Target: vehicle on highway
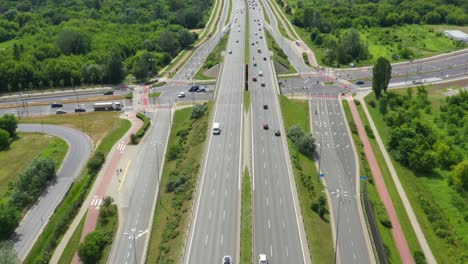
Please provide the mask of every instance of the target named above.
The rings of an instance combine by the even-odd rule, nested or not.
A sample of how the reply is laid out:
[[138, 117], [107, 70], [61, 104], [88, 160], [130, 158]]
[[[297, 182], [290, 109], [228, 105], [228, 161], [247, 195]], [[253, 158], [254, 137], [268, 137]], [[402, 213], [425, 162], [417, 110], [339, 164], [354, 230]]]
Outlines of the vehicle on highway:
[[197, 92], [206, 92], [206, 88], [199, 88], [201, 89], [197, 90]]
[[268, 109], [268, 105], [266, 104], [264, 104], [263, 107], [263, 109], [266, 109], [264, 110]]
[[256, 82], [258, 80], [256, 79], [258, 78], [254, 77], [253, 76], [252, 81]]
[[239, 40], [236, 40], [236, 43], [239, 43]]
[[186, 92], [182, 92], [178, 94], [178, 98], [184, 98], [186, 96], [185, 93]]
[[213, 126], [213, 135], [219, 135], [221, 132], [220, 128], [220, 124], [218, 123], [214, 123]]
[[263, 39], [263, 36], [260, 36], [260, 39]]
[[359, 80], [355, 82], [355, 84], [360, 85], [365, 84], [365, 82], [361, 80]]
[[275, 136], [280, 136], [281, 134], [280, 130], [275, 130], [274, 132]]
[[199, 90], [200, 88], [200, 86], [198, 85], [192, 85], [189, 89], [188, 91], [191, 92], [195, 92]]
[[233, 264], [232, 259], [230, 256], [224, 256], [223, 258], [223, 262], [221, 263], [226, 264]]
[[106, 102], [94, 103], [94, 111], [108, 111], [117, 110], [121, 110], [121, 103], [116, 101], [112, 102]]
[[265, 82], [262, 82], [261, 85], [261, 87], [265, 87]]
[[74, 111], [77, 112], [86, 112], [86, 109], [78, 107], [77, 108], [76, 107]]
[[266, 130], [270, 129], [269, 128], [269, 127], [268, 123], [264, 123], [263, 125], [263, 129]]
[[232, 50], [229, 50], [229, 54], [232, 54]]
[[263, 76], [263, 72], [261, 71], [259, 71], [258, 75], [261, 76]]
[[257, 50], [258, 53], [261, 53], [261, 49], [259, 47]]
[[50, 107], [52, 108], [56, 108], [63, 107], [63, 104], [58, 103], [54, 102], [55, 103], [52, 103]]
[[67, 112], [63, 110], [58, 110], [57, 109], [56, 114], [66, 114]]
[[415, 84], [423, 84], [423, 80], [421, 79], [416, 79], [418, 80], [413, 80], [412, 83]]
[[104, 92], [104, 95], [114, 95], [114, 92], [112, 91], [108, 91]]
[[253, 42], [251, 43], [252, 47], [255, 43]]
[[256, 67], [257, 65], [257, 63], [254, 63], [253, 66]]
[[268, 264], [267, 256], [264, 254], [259, 254], [259, 264]]
[[267, 57], [263, 57], [263, 60], [266, 61], [267, 59]]

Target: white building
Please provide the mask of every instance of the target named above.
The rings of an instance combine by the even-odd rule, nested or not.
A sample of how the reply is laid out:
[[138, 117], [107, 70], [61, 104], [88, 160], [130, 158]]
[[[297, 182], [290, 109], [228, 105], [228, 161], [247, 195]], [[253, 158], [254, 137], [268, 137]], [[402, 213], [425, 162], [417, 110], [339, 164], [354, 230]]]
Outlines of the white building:
[[461, 31], [457, 30], [445, 30], [444, 33], [446, 36], [455, 40], [463, 42], [468, 42], [468, 34], [465, 33]]

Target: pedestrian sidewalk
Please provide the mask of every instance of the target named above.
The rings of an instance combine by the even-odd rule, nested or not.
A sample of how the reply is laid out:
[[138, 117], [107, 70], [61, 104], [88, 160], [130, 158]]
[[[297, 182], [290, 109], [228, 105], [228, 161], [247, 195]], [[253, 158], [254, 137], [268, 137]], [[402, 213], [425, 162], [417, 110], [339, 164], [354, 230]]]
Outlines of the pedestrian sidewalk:
[[424, 235], [424, 234], [411, 205], [404, 189], [403, 188], [389, 155], [381, 138], [378, 132], [374, 122], [369, 112], [366, 104], [363, 98], [371, 92], [369, 91], [365, 92], [361, 92], [357, 94], [356, 99], [360, 101], [364, 111], [366, 115], [380, 150], [383, 156], [391, 175], [393, 181], [397, 190], [406, 212], [423, 252], [427, 263], [432, 264], [437, 263], [433, 254]]
[[372, 148], [369, 141], [355, 103], [351, 95], [347, 95], [347, 99], [358, 131], [359, 136], [363, 144], [366, 157], [367, 157], [372, 174], [373, 175], [376, 187], [392, 224], [392, 235], [401, 258], [402, 263], [408, 264], [409, 263], [415, 263], [404, 234], [391, 199], [387, 189], [381, 172]]
[[[141, 127], [142, 123], [136, 116], [135, 113], [123, 113], [120, 117], [127, 119], [131, 122], [131, 127], [127, 132], [111, 150], [108, 155], [102, 169], [98, 175], [92, 188], [80, 209], [77, 215], [69, 227], [67, 231], [55, 250], [49, 263], [58, 263], [61, 256], [71, 237], [82, 219], [87, 212], [85, 223], [81, 239], [83, 242], [84, 237], [95, 228], [99, 211], [99, 206], [101, 205], [109, 184], [116, 172], [117, 165], [124, 154], [125, 148], [129, 141], [130, 134], [136, 132]], [[77, 255], [76, 253], [72, 263], [80, 263]]]

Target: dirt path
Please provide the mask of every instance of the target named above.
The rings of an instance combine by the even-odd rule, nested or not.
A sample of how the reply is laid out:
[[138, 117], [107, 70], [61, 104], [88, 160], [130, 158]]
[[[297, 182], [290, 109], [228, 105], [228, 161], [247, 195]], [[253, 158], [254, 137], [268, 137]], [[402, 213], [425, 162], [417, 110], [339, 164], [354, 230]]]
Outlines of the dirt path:
[[381, 172], [372, 148], [368, 139], [361, 119], [356, 106], [352, 97], [349, 94], [347, 97], [353, 118], [356, 124], [359, 136], [364, 146], [365, 154], [368, 160], [371, 171], [380, 197], [383, 203], [392, 224], [392, 235], [401, 258], [402, 263], [415, 263], [402, 229], [393, 204], [387, 189]]

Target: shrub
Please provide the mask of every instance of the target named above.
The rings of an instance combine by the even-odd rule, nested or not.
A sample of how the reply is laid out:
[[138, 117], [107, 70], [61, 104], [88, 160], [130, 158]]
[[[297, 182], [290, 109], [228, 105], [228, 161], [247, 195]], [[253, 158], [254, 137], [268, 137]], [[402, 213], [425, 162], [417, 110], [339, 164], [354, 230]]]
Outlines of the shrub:
[[125, 99], [132, 100], [133, 98], [133, 93], [129, 92], [131, 93], [128, 93], [125, 97]]
[[357, 127], [355, 123], [353, 122], [355, 121], [349, 121], [349, 123], [350, 131], [354, 134], [358, 134]]
[[9, 148], [11, 140], [10, 141], [10, 136], [8, 132], [1, 128], [0, 129], [0, 150], [3, 150]]
[[306, 134], [304, 130], [298, 126], [294, 125], [288, 130], [287, 135], [290, 140], [295, 144], [300, 153], [301, 153], [309, 157], [309, 158], [313, 158], [313, 155], [316, 149], [315, 140], [311, 134]]
[[20, 213], [15, 207], [5, 204], [0, 204], [0, 240], [7, 240], [12, 235], [16, 228], [20, 219]]
[[90, 233], [86, 236], [85, 241], [81, 243], [78, 249], [78, 254], [81, 260], [86, 264], [91, 264], [98, 263], [100, 259], [102, 254], [102, 250], [109, 241], [106, 238], [103, 233], [98, 231], [95, 231]]
[[88, 162], [88, 169], [93, 173], [97, 173], [101, 168], [105, 161], [105, 157], [103, 152], [97, 151]]
[[310, 63], [306, 52], [303, 52], [302, 55], [304, 62], [306, 65], [310, 65]]
[[206, 104], [202, 104], [204, 105], [196, 105], [193, 109], [190, 118], [193, 119], [198, 119], [204, 116], [204, 115], [208, 108]]
[[413, 254], [414, 259], [416, 264], [425, 264], [426, 262], [426, 260], [424, 254], [420, 251], [415, 251]]
[[321, 218], [326, 212], [326, 199], [324, 194], [322, 192], [314, 201], [311, 206], [312, 210], [319, 214]]
[[374, 139], [375, 137], [371, 128], [367, 125], [365, 127], [366, 134], [367, 132], [368, 137]]
[[137, 113], [137, 118], [138, 118], [143, 121], [143, 125], [142, 126], [135, 134], [131, 134], [131, 140], [132, 144], [138, 144], [141, 139], [142, 139], [150, 125], [150, 120], [146, 115], [141, 113]]
[[377, 107], [376, 106], [376, 104], [374, 100], [371, 100], [369, 103], [369, 105], [373, 108]]
[[182, 146], [181, 146], [178, 144], [171, 144], [169, 147], [167, 155], [168, 155], [168, 158], [171, 162], [171, 160], [175, 160], [177, 159], [179, 155], [182, 150]]

